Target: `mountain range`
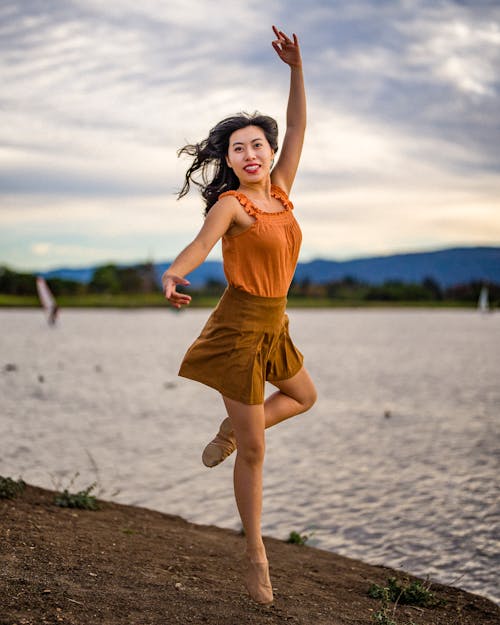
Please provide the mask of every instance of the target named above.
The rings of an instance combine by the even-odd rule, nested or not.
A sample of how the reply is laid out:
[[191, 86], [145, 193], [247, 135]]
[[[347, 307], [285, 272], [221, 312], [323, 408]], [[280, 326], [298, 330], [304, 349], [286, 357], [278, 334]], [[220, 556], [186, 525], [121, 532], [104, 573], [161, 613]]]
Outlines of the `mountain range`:
[[[500, 283], [500, 247], [461, 247], [428, 252], [420, 252], [361, 258], [343, 261], [320, 259], [298, 263], [294, 279], [300, 281], [307, 279], [314, 283], [324, 283], [340, 280], [348, 276], [367, 283], [376, 285], [391, 280], [413, 283], [418, 283], [427, 278], [431, 278], [444, 288], [458, 284], [474, 281], [482, 281]], [[202, 286], [209, 280], [225, 281], [222, 265], [220, 261], [206, 261], [188, 276], [192, 286]], [[89, 267], [78, 269], [70, 269], [64, 268], [52, 270], [41, 274], [48, 278], [56, 277], [86, 283], [91, 280], [96, 267]], [[170, 263], [166, 262], [154, 263], [155, 273], [159, 279]]]

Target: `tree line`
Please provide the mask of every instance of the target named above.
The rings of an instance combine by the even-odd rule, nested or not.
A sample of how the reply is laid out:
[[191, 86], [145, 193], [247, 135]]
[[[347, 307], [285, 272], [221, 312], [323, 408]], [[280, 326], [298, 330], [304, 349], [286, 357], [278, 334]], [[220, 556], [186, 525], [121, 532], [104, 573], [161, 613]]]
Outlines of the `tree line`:
[[315, 284], [308, 277], [299, 282], [293, 282], [290, 291], [290, 296], [327, 298], [347, 301], [352, 300], [356, 301], [399, 302], [461, 302], [468, 303], [477, 302], [482, 288], [487, 286], [491, 305], [500, 306], [500, 283], [476, 280], [447, 287], [442, 287], [433, 277], [427, 277], [418, 283], [406, 282], [399, 280], [388, 280], [379, 285], [371, 284], [350, 276], [346, 276], [340, 280], [331, 281], [323, 284]]
[[[83, 283], [73, 280], [58, 278], [47, 279], [47, 283], [55, 297], [61, 295], [112, 294], [128, 293], [132, 294], [160, 292], [161, 288], [157, 280], [153, 263], [147, 263], [129, 267], [123, 267], [113, 264], [107, 264], [96, 268], [89, 283]], [[0, 267], [0, 293], [12, 295], [36, 295], [36, 274], [16, 272], [6, 267]]]
[[[488, 287], [490, 302], [494, 307], [500, 307], [500, 283], [473, 281], [444, 288], [432, 277], [427, 277], [419, 283], [410, 283], [397, 280], [389, 280], [379, 285], [370, 284], [351, 276], [345, 276], [344, 278], [320, 284], [309, 278], [293, 281], [289, 293], [289, 298], [327, 299], [341, 301], [389, 302], [455, 302], [472, 303], [477, 302], [482, 286]], [[161, 288], [153, 263], [146, 263], [128, 267], [121, 267], [115, 264], [107, 264], [96, 268], [90, 281], [85, 283], [59, 278], [51, 278], [46, 281], [56, 297], [62, 295], [109, 294], [107, 295], [121, 294], [160, 293]], [[6, 267], [0, 267], [0, 293], [11, 295], [36, 295], [36, 274], [16, 272]], [[225, 288], [225, 282], [209, 278], [203, 287], [189, 289], [189, 293], [205, 296], [220, 296]]]

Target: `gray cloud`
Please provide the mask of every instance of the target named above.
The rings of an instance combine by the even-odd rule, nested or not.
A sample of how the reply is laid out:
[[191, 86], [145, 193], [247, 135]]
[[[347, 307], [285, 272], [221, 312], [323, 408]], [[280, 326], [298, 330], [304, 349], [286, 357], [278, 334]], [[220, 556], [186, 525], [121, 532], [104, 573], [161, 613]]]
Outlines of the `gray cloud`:
[[126, 176], [120, 176], [117, 171], [114, 178], [109, 174], [96, 175], [92, 176], [78, 173], [77, 171], [68, 172], [63, 170], [52, 169], [48, 170], [39, 167], [31, 171], [26, 168], [4, 172], [0, 172], [0, 188], [4, 194], [14, 194], [19, 193], [25, 195], [48, 194], [64, 196], [76, 195], [80, 197], [92, 196], [103, 197], [112, 197], [124, 195], [134, 195], [138, 196], [159, 195], [172, 193], [172, 186], [165, 183], [162, 184], [160, 180], [147, 181], [130, 179]]
[[[68, 0], [64, 2], [6, 0], [0, 8], [0, 67], [3, 83], [0, 138], [5, 166], [0, 178], [0, 194], [30, 196], [24, 206], [37, 207], [37, 194], [70, 197], [164, 196], [177, 188], [184, 165], [176, 160], [175, 150], [186, 142], [201, 139], [219, 118], [239, 110], [260, 110], [276, 116], [282, 126], [289, 78], [272, 50], [270, 25], [263, 24], [261, 8], [243, 0], [235, 0], [219, 14], [213, 4], [200, 0], [177, 2], [123, 0], [106, 4], [96, 0]], [[377, 183], [418, 192], [412, 178], [424, 180], [431, 193], [462, 185], [466, 177], [473, 191], [481, 186], [494, 192], [494, 174], [499, 171], [500, 8], [496, 2], [362, 0], [350, 3], [327, 0], [277, 0], [269, 8], [269, 21], [300, 35], [309, 97], [309, 132], [297, 186], [306, 202], [313, 189], [328, 193], [353, 191], [348, 204], [339, 204], [337, 216], [342, 219], [353, 206], [362, 211], [368, 196], [354, 200], [363, 186], [386, 197]], [[317, 219], [336, 215], [314, 200]], [[0, 216], [11, 206], [2, 201]]]

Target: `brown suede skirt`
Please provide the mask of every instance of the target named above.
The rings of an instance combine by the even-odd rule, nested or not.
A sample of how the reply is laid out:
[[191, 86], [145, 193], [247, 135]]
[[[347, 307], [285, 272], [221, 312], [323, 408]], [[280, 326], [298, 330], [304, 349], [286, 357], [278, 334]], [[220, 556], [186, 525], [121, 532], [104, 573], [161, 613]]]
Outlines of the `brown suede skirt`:
[[199, 336], [187, 351], [180, 368], [179, 375], [200, 382], [217, 390], [223, 395], [246, 404], [263, 404], [265, 381], [274, 382], [291, 378], [301, 369], [304, 357], [294, 345], [288, 333], [288, 317], [285, 312], [287, 297], [266, 297], [256, 296], [229, 286], [212, 313]]

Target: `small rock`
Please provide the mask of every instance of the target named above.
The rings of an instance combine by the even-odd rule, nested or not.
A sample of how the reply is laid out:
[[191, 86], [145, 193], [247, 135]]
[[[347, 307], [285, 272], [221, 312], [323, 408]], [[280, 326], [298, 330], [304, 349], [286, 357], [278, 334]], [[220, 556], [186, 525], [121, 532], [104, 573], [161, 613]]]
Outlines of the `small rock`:
[[5, 371], [9, 371], [7, 372], [13, 371], [17, 371], [17, 365], [13, 363], [7, 363], [5, 366]]
[[38, 375], [38, 381], [41, 383], [43, 383], [45, 380], [44, 376], [42, 375]]
[[180, 582], [176, 582], [178, 583], [175, 583], [174, 587], [178, 590], [183, 590], [184, 588], [184, 587]]

